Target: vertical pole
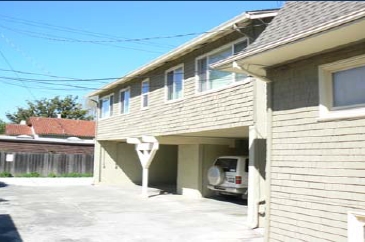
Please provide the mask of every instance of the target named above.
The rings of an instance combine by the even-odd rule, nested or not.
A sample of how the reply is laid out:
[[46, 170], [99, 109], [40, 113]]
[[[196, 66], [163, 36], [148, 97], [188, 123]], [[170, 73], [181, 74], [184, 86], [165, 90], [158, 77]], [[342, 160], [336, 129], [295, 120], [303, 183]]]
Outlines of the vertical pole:
[[248, 188], [247, 211], [247, 220], [251, 228], [256, 228], [258, 225], [258, 211], [259, 191], [260, 187], [259, 174], [256, 163], [258, 162], [257, 157], [255, 140], [257, 139], [257, 135], [256, 131], [255, 126], [249, 126], [249, 165], [248, 184]]
[[148, 197], [148, 168], [143, 168], [142, 186], [142, 196], [144, 197]]

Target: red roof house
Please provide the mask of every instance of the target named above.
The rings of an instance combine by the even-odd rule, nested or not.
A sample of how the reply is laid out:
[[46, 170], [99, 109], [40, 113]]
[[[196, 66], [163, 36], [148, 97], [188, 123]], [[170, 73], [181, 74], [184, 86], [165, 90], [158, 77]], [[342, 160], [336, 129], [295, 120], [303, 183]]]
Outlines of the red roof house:
[[6, 124], [6, 127], [5, 134], [10, 136], [27, 135], [33, 135], [32, 128], [26, 125], [16, 124]]
[[30, 117], [26, 124], [6, 124], [6, 132], [5, 134], [10, 136], [27, 135], [42, 137], [64, 137], [95, 138], [95, 121], [76, 120], [57, 118], [35, 117]]

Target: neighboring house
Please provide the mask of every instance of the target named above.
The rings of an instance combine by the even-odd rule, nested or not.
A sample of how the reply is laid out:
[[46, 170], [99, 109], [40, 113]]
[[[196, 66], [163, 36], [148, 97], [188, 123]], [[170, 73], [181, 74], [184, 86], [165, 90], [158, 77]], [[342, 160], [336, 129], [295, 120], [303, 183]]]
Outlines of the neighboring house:
[[49, 138], [60, 138], [67, 139], [65, 138], [75, 137], [81, 139], [88, 140], [92, 140], [95, 135], [95, 122], [91, 121], [80, 120], [76, 120], [57, 118], [35, 117], [31, 117], [26, 121], [24, 121], [20, 124], [7, 124], [5, 134], [11, 136], [25, 135], [29, 135], [35, 138], [42, 138], [40, 137]]
[[5, 171], [15, 175], [33, 172], [37, 172], [45, 176], [51, 173], [60, 174], [76, 172], [77, 173], [93, 173], [94, 142], [95, 128], [95, 122], [91, 121], [75, 120], [56, 118], [32, 117], [27, 121], [22, 121], [22, 124], [6, 124], [5, 135], [0, 136], [0, 172]]
[[356, 242], [364, 241], [365, 211], [365, 2], [288, 2], [279, 12], [277, 16], [256, 41], [246, 51], [211, 66], [218, 69], [251, 74], [259, 80], [269, 81], [268, 87], [269, 113], [268, 145], [267, 156], [268, 200], [266, 232], [266, 241], [343, 241]]
[[[142, 171], [140, 163], [133, 145], [125, 143], [128, 137], [156, 136], [160, 146], [150, 168], [149, 181], [151, 185], [173, 186], [179, 194], [195, 197], [209, 196], [211, 193], [207, 188], [206, 172], [218, 155], [250, 155], [250, 171], [249, 214], [254, 214], [264, 193], [261, 187], [264, 183], [266, 126], [265, 119], [266, 106], [265, 83], [258, 82], [246, 75], [210, 70], [209, 64], [241, 52], [257, 38], [276, 14], [277, 9], [246, 12], [175, 49], [144, 66], [90, 94], [89, 97], [97, 97], [100, 102], [95, 154], [95, 183], [141, 183]], [[258, 217], [251, 217], [256, 227]]]

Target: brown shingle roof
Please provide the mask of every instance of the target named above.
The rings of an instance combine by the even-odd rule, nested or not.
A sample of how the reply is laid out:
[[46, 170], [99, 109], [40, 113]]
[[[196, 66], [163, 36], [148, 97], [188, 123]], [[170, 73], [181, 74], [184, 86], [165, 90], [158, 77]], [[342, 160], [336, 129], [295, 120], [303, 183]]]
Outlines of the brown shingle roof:
[[357, 1], [294, 1], [292, 2], [288, 1], [281, 10], [279, 10], [278, 14], [274, 19], [258, 38], [247, 49], [247, 51], [280, 41], [280, 40], [295, 36], [299, 33], [307, 31], [318, 26], [330, 23], [339, 18], [365, 9], [365, 2]]
[[27, 126], [28, 125], [14, 124], [6, 124], [5, 133], [5, 134], [10, 136], [27, 135], [33, 135], [32, 132], [31, 127]]
[[46, 135], [65, 136], [69, 137], [73, 136], [78, 137], [95, 137], [95, 122], [91, 121], [79, 120], [64, 119], [58, 118], [33, 117], [32, 117], [28, 119], [28, 124], [33, 127], [34, 131], [37, 135]]

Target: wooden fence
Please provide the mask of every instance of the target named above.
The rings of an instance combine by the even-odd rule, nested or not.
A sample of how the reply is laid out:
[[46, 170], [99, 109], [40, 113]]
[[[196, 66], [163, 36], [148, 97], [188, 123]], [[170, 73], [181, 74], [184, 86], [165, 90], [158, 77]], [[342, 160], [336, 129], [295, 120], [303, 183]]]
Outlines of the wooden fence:
[[9, 152], [0, 152], [0, 172], [8, 172], [14, 175], [19, 175], [33, 172], [37, 172], [42, 176], [47, 176], [51, 173], [58, 175], [70, 173], [87, 173], [92, 174], [93, 172], [94, 154], [68, 154], [46, 153], [19, 153], [11, 152], [14, 154], [13, 161], [6, 161], [6, 154], [9, 154]]

